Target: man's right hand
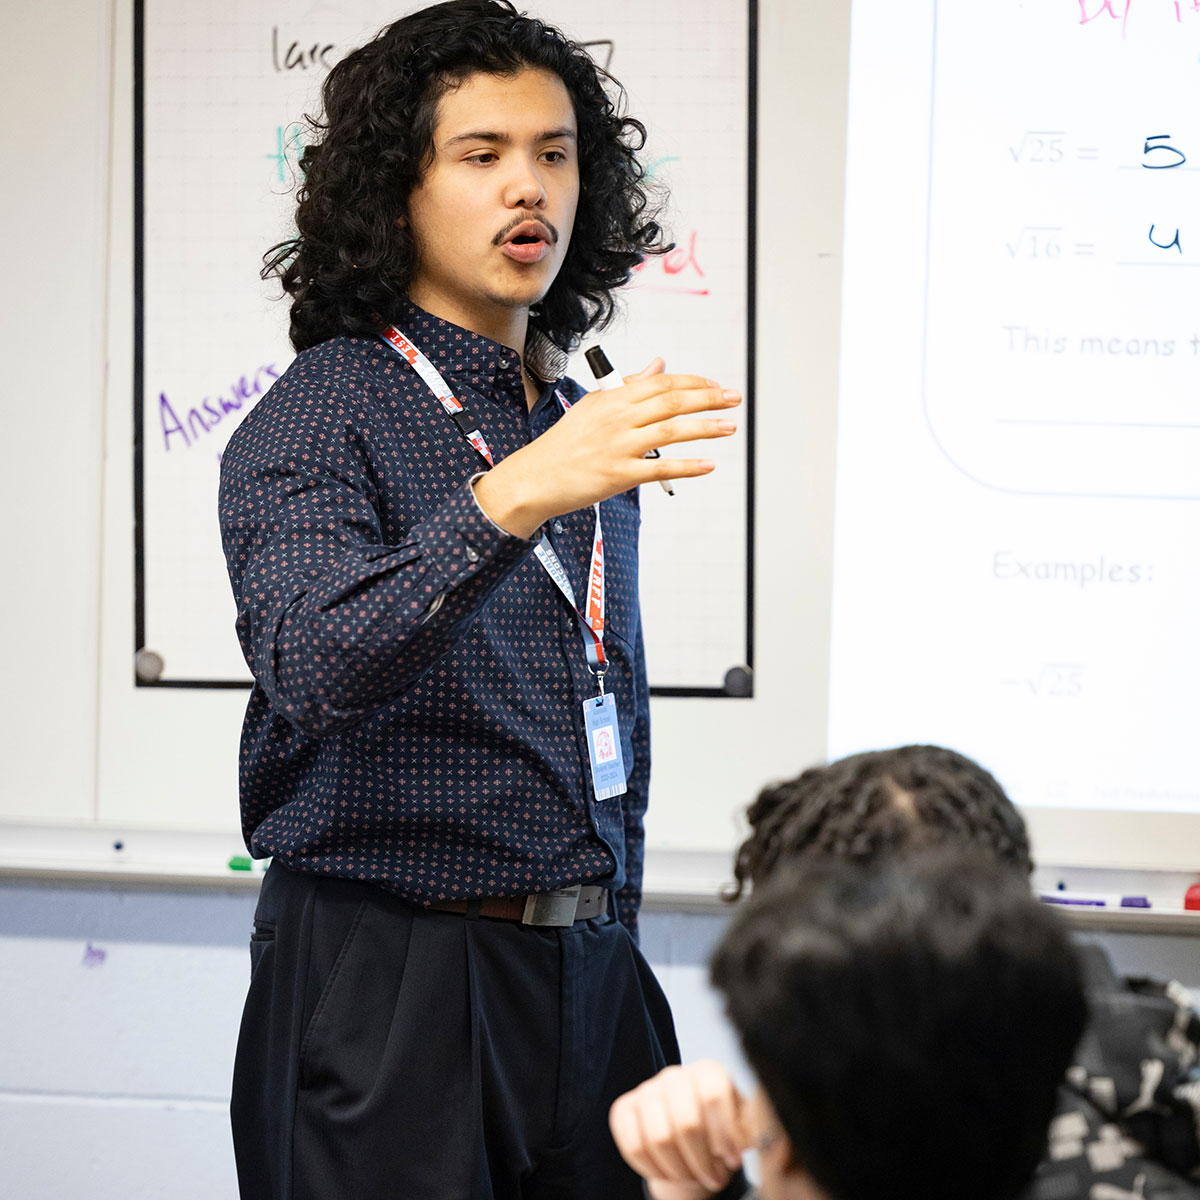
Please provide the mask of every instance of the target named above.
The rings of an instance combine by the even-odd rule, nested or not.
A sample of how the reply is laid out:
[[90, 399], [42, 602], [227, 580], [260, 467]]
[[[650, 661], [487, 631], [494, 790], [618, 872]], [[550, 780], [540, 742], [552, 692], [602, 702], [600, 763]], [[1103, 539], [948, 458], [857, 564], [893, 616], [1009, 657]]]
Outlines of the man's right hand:
[[692, 414], [732, 409], [741, 403], [741, 395], [700, 376], [644, 373], [628, 378], [621, 388], [587, 393], [546, 432], [501, 461], [474, 483], [478, 505], [496, 525], [512, 534], [528, 538], [549, 518], [586, 507], [644, 483], [704, 475], [715, 469], [709, 459], [645, 459], [646, 451], [682, 442], [727, 437], [736, 431], [735, 423], [724, 418], [686, 419]]
[[617, 1147], [630, 1166], [646, 1179], [654, 1200], [704, 1200], [723, 1188], [740, 1165], [742, 1154], [753, 1143], [746, 1103], [725, 1068], [713, 1061], [705, 1060], [683, 1066], [669, 1066], [632, 1091], [616, 1099], [610, 1111], [609, 1124]]

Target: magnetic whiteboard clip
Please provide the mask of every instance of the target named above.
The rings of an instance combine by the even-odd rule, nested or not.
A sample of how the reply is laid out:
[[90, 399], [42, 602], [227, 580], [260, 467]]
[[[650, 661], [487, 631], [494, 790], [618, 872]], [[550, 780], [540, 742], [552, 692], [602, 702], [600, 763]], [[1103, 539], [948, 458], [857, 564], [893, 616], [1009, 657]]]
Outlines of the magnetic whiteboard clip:
[[753, 669], [746, 665], [734, 665], [725, 674], [723, 683], [724, 691], [727, 696], [738, 698], [749, 698], [753, 696]]
[[138, 683], [154, 683], [160, 679], [165, 667], [164, 659], [159, 653], [144, 647], [137, 651], [135, 658], [135, 675]]

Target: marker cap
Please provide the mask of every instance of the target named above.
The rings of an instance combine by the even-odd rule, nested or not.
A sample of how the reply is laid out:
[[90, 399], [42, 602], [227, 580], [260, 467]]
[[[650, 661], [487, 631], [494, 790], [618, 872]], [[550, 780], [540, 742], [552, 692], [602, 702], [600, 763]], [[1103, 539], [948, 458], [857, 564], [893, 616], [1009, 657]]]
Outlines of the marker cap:
[[585, 358], [594, 377], [599, 380], [604, 378], [613, 373], [614, 369], [603, 350], [600, 346], [595, 346], [585, 350]]

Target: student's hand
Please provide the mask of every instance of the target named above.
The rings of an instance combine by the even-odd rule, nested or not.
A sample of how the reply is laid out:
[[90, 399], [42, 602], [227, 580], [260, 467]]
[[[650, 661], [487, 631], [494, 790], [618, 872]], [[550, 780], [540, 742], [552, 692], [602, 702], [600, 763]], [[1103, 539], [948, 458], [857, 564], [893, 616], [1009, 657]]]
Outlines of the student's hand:
[[632, 1091], [616, 1099], [610, 1111], [609, 1124], [618, 1149], [632, 1168], [645, 1178], [654, 1200], [704, 1200], [722, 1189], [741, 1163], [742, 1152], [752, 1144], [747, 1104], [725, 1069], [714, 1061], [701, 1061], [683, 1066], [670, 1066]]
[[475, 483], [475, 494], [481, 508], [495, 524], [517, 536], [528, 537], [549, 518], [586, 507], [644, 483], [710, 474], [715, 465], [707, 459], [645, 459], [648, 450], [688, 441], [726, 437], [736, 431], [736, 424], [722, 417], [693, 420], [690, 415], [732, 409], [741, 403], [741, 395], [700, 376], [663, 373], [656, 359], [644, 372], [628, 377], [623, 387], [589, 393], [576, 402], [548, 431], [498, 463]]

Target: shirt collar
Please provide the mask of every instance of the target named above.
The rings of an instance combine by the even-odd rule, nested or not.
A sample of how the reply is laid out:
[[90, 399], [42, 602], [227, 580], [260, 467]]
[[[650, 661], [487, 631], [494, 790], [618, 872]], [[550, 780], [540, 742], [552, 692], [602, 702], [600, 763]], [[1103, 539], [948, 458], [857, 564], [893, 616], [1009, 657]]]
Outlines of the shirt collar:
[[[416, 344], [442, 375], [468, 376], [479, 382], [486, 380], [524, 395], [518, 357], [509, 347], [428, 313], [405, 298], [397, 307], [393, 323]], [[535, 377], [545, 383], [555, 383], [564, 375], [568, 356], [543, 332], [531, 324], [528, 328], [525, 347], [525, 363]]]
[[531, 323], [528, 327], [525, 345], [525, 365], [533, 375], [544, 383], [556, 383], [566, 374], [568, 355], [543, 332]]

